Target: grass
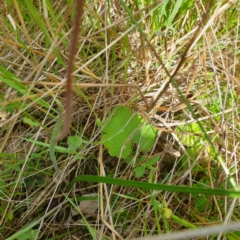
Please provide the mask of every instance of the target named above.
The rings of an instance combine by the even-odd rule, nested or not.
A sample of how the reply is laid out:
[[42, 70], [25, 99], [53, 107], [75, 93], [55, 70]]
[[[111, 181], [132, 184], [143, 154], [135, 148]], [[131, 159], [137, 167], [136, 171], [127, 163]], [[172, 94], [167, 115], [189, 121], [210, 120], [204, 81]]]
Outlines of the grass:
[[[172, 1], [107, 1], [86, 1], [73, 74], [73, 113], [69, 135], [55, 146], [53, 140], [60, 130], [64, 103], [64, 84], [70, 47], [75, 5], [73, 1], [4, 1], [0, 8], [1, 18], [0, 39], [1, 44], [0, 71], [0, 199], [0, 239], [132, 239], [142, 237], [153, 240], [155, 235], [160, 239], [240, 239], [239, 231], [235, 231], [239, 217], [239, 191], [238, 187], [239, 163], [239, 96], [240, 92], [239, 51], [239, 6], [238, 2], [208, 1], [199, 2], [178, 0]], [[80, 202], [87, 204], [83, 208]]]

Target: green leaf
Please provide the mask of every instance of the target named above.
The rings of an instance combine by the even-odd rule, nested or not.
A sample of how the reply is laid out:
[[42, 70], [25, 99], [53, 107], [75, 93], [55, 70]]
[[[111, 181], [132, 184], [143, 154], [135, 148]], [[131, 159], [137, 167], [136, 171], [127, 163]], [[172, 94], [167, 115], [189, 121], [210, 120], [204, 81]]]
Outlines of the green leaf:
[[144, 122], [144, 120], [141, 116], [136, 113], [132, 113], [131, 109], [124, 106], [119, 106], [121, 107], [116, 108], [112, 115], [101, 123], [98, 119], [97, 125], [101, 127], [104, 126], [102, 130], [102, 138], [104, 146], [108, 149], [110, 155], [120, 157], [124, 159], [130, 156], [133, 142], [134, 143], [138, 144], [141, 151], [145, 152], [150, 150], [156, 140], [157, 132], [150, 124]]
[[111, 156], [115, 156], [125, 158], [129, 156], [131, 151], [131, 139], [138, 126], [140, 125], [141, 121], [137, 114], [133, 115], [131, 109], [128, 108], [123, 106], [121, 106], [116, 109], [114, 113], [110, 119], [104, 120], [108, 122], [107, 123], [103, 129], [103, 133], [102, 137], [104, 146], [109, 149], [109, 153]]
[[137, 167], [133, 170], [135, 174], [136, 179], [137, 178], [139, 178], [143, 176], [146, 170], [146, 167], [143, 165]]
[[156, 156], [154, 156], [149, 159], [146, 164], [151, 166], [155, 164], [155, 162], [156, 164], [159, 159], [159, 155]]
[[78, 136], [70, 136], [67, 141], [68, 143], [68, 148], [70, 152], [73, 152], [78, 148], [82, 146], [82, 139]]
[[[198, 123], [192, 122], [194, 123], [188, 124], [185, 128], [185, 125], [181, 125], [177, 127], [177, 131], [179, 132], [190, 133], [194, 134], [195, 133], [197, 134], [202, 133], [201, 129]], [[201, 137], [188, 134], [182, 134], [179, 138], [181, 141], [183, 145], [188, 146], [190, 147], [199, 143], [200, 142], [200, 138]]]
[[142, 124], [136, 134], [134, 135], [133, 140], [135, 143], [140, 145], [140, 149], [145, 152], [151, 150], [152, 147], [156, 139], [157, 134], [157, 130], [155, 129], [149, 124], [145, 122], [145, 123]]

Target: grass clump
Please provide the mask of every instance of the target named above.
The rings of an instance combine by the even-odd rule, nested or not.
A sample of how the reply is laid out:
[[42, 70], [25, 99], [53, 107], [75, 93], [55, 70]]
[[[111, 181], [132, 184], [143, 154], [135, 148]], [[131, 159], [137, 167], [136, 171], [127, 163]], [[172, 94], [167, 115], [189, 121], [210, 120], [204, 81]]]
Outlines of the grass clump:
[[131, 239], [141, 237], [148, 239], [155, 235], [160, 235], [162, 239], [186, 239], [209, 239], [240, 239], [239, 233], [233, 230], [238, 221], [239, 207], [238, 171], [239, 167], [239, 75], [239, 4], [235, 1], [228, 2], [218, 1], [143, 1], [86, 1], [74, 64], [73, 79], [72, 120], [68, 136], [56, 144], [54, 140], [64, 122], [64, 91], [75, 11], [75, 1], [7, 1], [0, 6], [1, 19], [0, 37], [1, 43], [0, 72], [0, 211], [0, 239]]

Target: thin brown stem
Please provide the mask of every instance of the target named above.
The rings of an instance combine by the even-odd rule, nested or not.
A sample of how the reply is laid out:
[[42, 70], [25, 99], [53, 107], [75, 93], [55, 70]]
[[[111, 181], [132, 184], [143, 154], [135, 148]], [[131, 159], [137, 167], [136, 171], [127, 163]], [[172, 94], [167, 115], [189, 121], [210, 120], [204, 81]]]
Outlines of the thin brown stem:
[[71, 122], [72, 106], [72, 80], [72, 75], [74, 64], [74, 58], [76, 54], [77, 50], [77, 42], [80, 29], [81, 21], [81, 19], [83, 15], [83, 9], [84, 1], [82, 0], [77, 0], [77, 4], [75, 16], [75, 22], [73, 30], [73, 35], [71, 44], [70, 48], [70, 52], [69, 56], [67, 73], [66, 90], [66, 101], [65, 105], [66, 111], [65, 119], [63, 127], [61, 133], [56, 137], [55, 142], [57, 142], [64, 138], [67, 134], [68, 133]]

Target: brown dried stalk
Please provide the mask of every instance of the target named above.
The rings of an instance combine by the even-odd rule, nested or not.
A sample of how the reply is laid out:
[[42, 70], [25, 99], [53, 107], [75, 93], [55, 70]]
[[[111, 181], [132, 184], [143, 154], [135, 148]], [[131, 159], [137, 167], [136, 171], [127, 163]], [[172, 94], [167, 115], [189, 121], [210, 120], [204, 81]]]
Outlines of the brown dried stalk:
[[64, 124], [61, 133], [56, 137], [55, 142], [56, 143], [65, 137], [68, 133], [71, 122], [71, 117], [72, 109], [71, 105], [72, 99], [72, 85], [71, 81], [72, 77], [74, 62], [74, 58], [77, 52], [77, 41], [80, 30], [80, 27], [83, 14], [83, 9], [84, 1], [82, 0], [77, 0], [77, 4], [75, 18], [75, 22], [73, 30], [73, 34], [72, 41], [70, 47], [70, 52], [69, 56], [67, 73], [66, 90], [66, 104], [65, 102], [66, 114]]

